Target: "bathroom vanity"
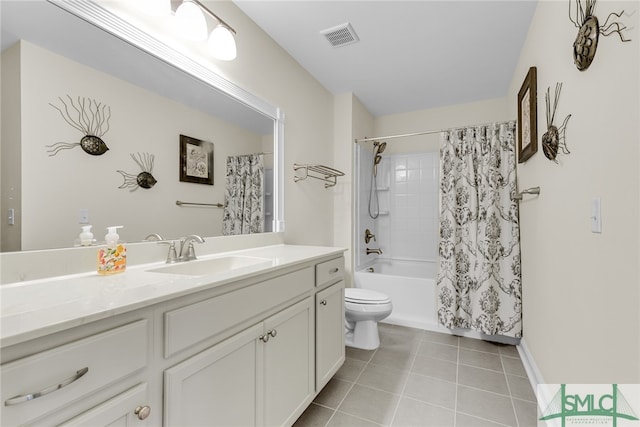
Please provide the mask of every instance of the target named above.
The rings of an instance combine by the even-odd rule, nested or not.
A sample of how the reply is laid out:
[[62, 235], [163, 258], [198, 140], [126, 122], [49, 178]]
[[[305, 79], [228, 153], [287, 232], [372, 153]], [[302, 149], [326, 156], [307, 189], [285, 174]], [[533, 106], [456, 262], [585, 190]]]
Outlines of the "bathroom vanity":
[[157, 263], [136, 266], [119, 275], [100, 277], [94, 273], [51, 278], [2, 286], [1, 365], [1, 425], [117, 425], [138, 426], [291, 425], [344, 362], [344, 260], [341, 248], [276, 245], [205, 256], [196, 261], [172, 265]]

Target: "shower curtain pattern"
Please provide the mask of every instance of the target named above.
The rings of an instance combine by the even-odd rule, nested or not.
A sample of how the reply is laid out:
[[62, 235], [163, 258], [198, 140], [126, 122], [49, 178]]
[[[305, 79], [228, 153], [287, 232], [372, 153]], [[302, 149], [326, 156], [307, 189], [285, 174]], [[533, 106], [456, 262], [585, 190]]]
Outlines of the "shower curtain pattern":
[[226, 172], [226, 183], [224, 205], [222, 235], [250, 234], [263, 232], [264, 224], [263, 201], [264, 173], [263, 156], [257, 155], [251, 155], [231, 156], [227, 157]]
[[474, 329], [489, 335], [521, 336], [521, 285], [518, 204], [512, 198], [516, 193], [515, 122], [505, 123], [441, 132], [441, 156], [439, 260], [437, 313], [439, 323], [448, 328]]

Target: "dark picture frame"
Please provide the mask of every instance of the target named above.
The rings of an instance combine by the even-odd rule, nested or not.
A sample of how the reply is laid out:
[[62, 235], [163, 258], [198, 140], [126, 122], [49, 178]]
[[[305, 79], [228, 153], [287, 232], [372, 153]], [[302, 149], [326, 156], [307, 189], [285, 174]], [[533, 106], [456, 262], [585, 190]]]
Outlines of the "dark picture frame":
[[180, 181], [185, 182], [214, 185], [213, 172], [214, 172], [213, 163], [214, 158], [213, 153], [214, 143], [204, 141], [180, 134]]
[[517, 142], [518, 146], [518, 163], [523, 163], [537, 152], [538, 147], [537, 134], [537, 71], [536, 67], [530, 67], [526, 76], [518, 93], [518, 99], [517, 134], [518, 138]]

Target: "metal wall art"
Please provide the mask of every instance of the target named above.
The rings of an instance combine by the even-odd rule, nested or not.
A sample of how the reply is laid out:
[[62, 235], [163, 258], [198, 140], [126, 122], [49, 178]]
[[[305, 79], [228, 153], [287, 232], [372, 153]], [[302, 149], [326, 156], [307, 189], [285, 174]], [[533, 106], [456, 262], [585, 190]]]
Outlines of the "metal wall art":
[[81, 132], [83, 136], [79, 142], [75, 143], [59, 142], [51, 145], [47, 145], [49, 156], [55, 156], [59, 151], [73, 148], [79, 146], [88, 154], [96, 156], [104, 154], [109, 149], [102, 138], [109, 131], [109, 121], [111, 117], [111, 110], [109, 106], [100, 103], [93, 99], [78, 97], [75, 102], [68, 94], [65, 101], [62, 97], [58, 98], [63, 105], [59, 106], [49, 103], [52, 107], [58, 111], [67, 124]]
[[547, 88], [547, 91], [545, 95], [546, 111], [547, 130], [542, 137], [542, 146], [544, 154], [548, 159], [558, 163], [556, 159], [559, 150], [564, 154], [571, 154], [567, 147], [565, 138], [566, 126], [572, 114], [567, 115], [561, 126], [557, 127], [553, 124], [562, 87], [562, 83], [556, 83], [555, 98], [554, 96], [553, 106], [551, 106], [550, 94], [550, 88]]
[[183, 135], [180, 135], [180, 181], [204, 184], [213, 185], [213, 143], [200, 140]]
[[536, 67], [530, 67], [526, 77], [518, 93], [518, 114], [517, 118], [518, 146], [518, 162], [523, 163], [536, 152], [538, 147], [537, 140], [537, 71]]
[[121, 170], [117, 170], [123, 177], [124, 181], [122, 185], [117, 188], [130, 188], [132, 192], [139, 188], [150, 189], [158, 182], [152, 175], [154, 163], [154, 155], [147, 153], [142, 154], [138, 153], [134, 154], [129, 154], [135, 163], [139, 166], [142, 171], [136, 175], [125, 172]]
[[[599, 35], [608, 36], [614, 33], [618, 34], [623, 43], [631, 40], [624, 37], [623, 32], [628, 28], [623, 24], [616, 21], [609, 22], [612, 17], [620, 18], [624, 14], [624, 10], [618, 13], [613, 12], [609, 14], [604, 24], [600, 25], [597, 17], [593, 14], [597, 0], [585, 0], [585, 6], [582, 5], [582, 0], [570, 0], [569, 5], [569, 17], [571, 21], [579, 30], [573, 45], [573, 51], [574, 61], [579, 71], [584, 71], [589, 67], [593, 60], [598, 45]], [[572, 7], [575, 1], [575, 8]]]

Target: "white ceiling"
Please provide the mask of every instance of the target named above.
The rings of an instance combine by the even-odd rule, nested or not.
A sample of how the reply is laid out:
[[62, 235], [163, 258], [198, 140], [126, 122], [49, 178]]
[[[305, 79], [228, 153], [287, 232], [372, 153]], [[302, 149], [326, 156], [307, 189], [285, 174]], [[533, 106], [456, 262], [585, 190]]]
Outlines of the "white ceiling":
[[[472, 0], [410, 1], [331, 1], [233, 0], [236, 5], [254, 21], [333, 94], [353, 92], [374, 116], [378, 116], [452, 105], [506, 96], [510, 82], [536, 6], [536, 1], [521, 0], [499, 1]], [[337, 48], [332, 47], [320, 31], [350, 22], [361, 41]]]

